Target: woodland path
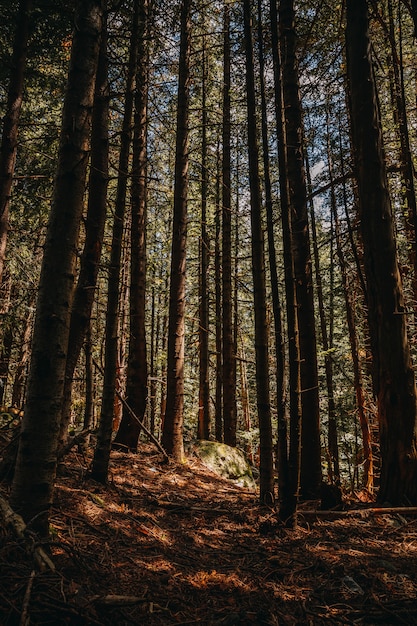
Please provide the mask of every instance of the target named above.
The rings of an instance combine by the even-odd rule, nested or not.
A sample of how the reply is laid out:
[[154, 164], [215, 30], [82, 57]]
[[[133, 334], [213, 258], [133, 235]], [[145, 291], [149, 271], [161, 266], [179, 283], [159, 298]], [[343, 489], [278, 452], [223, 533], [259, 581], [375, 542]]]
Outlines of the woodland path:
[[58, 625], [198, 625], [202, 626], [360, 624], [417, 624], [417, 520], [396, 515], [349, 516], [331, 521], [309, 519], [295, 532], [277, 526], [273, 512], [259, 509], [255, 495], [217, 477], [194, 458], [185, 465], [165, 464], [151, 446], [142, 445], [139, 454], [114, 453], [110, 484], [104, 487], [86, 477], [87, 460], [78, 452], [71, 453], [60, 467], [52, 523], [52, 555], [57, 572], [35, 572], [18, 541], [1, 529], [0, 560], [0, 622], [1, 626]]

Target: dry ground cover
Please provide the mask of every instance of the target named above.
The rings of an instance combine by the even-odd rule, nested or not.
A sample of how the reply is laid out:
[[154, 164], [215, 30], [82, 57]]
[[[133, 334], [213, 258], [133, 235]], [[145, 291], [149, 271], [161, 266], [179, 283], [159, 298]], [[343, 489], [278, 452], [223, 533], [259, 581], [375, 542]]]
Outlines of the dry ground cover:
[[139, 454], [113, 453], [109, 486], [103, 486], [87, 478], [88, 459], [78, 452], [71, 453], [59, 469], [54, 508], [51, 516], [52, 534], [50, 549], [56, 571], [36, 571], [21, 542], [5, 528], [1, 528], [0, 561], [0, 625], [83, 625], [231, 625], [417, 624], [417, 519], [396, 514], [348, 514], [331, 520], [306, 513], [299, 530], [291, 531], [278, 526], [273, 511], [259, 508], [255, 495], [219, 478], [194, 459], [183, 465], [166, 464], [150, 445], [142, 445]]

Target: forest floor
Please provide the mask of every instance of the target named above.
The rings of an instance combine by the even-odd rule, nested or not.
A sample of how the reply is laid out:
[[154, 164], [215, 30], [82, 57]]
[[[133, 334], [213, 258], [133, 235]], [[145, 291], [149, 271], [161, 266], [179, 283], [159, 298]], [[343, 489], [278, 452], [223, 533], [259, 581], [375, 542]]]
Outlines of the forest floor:
[[417, 518], [385, 513], [377, 514], [366, 511], [329, 516], [301, 515], [299, 528], [294, 531], [278, 526], [273, 510], [260, 509], [255, 494], [240, 488], [213, 474], [193, 457], [185, 465], [166, 464], [150, 445], [143, 444], [138, 454], [113, 453], [110, 482], [106, 487], [89, 479], [87, 473], [88, 459], [78, 452], [71, 452], [60, 466], [52, 514], [50, 550], [56, 571], [36, 571], [22, 544], [3, 528], [0, 533], [0, 626], [58, 625], [213, 625], [236, 626], [240, 625], [417, 624]]

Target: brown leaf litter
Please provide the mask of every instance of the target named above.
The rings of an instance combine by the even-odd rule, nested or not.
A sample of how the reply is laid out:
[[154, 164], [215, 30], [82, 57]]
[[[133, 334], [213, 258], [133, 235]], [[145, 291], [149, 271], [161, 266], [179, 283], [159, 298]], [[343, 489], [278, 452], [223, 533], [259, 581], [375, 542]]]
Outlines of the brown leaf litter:
[[50, 554], [56, 571], [36, 571], [21, 542], [4, 529], [0, 528], [0, 626], [59, 625], [162, 625], [193, 625], [208, 626], [358, 624], [417, 624], [417, 519], [399, 514], [347, 515], [334, 519], [306, 514], [297, 530], [291, 531], [277, 525], [274, 511], [259, 508], [256, 496], [213, 474], [194, 458], [183, 465], [165, 463], [150, 445], [142, 444], [138, 454], [113, 453], [111, 474], [108, 487], [88, 479], [86, 459], [78, 452], [72, 452], [60, 465], [51, 520]]

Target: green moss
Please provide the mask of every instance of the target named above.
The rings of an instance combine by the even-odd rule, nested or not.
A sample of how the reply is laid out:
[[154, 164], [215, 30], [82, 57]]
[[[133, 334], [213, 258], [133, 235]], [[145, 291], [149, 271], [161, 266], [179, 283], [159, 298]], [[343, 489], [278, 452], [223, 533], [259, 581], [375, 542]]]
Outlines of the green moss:
[[225, 444], [211, 441], [198, 441], [194, 446], [194, 452], [208, 468], [217, 474], [245, 488], [256, 490], [256, 485], [252, 475], [251, 469], [243, 454], [239, 449], [231, 447]]

